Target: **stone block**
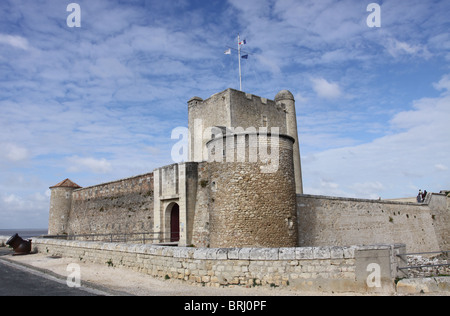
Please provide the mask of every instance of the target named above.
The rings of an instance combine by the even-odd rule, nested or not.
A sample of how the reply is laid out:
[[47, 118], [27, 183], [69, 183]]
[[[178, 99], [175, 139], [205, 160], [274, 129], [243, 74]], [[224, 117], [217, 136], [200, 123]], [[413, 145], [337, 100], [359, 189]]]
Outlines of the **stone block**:
[[313, 255], [314, 259], [330, 259], [331, 257], [331, 252], [329, 247], [314, 247], [313, 250]]
[[138, 245], [135, 249], [137, 253], [144, 254], [146, 253], [146, 250], [147, 246], [145, 245]]
[[267, 249], [259, 248], [255, 248], [250, 251], [250, 257], [249, 255], [250, 260], [266, 260], [266, 257]]
[[296, 255], [296, 259], [299, 260], [310, 260], [314, 259], [313, 248], [311, 247], [304, 247], [302, 248], [295, 248]]
[[430, 293], [437, 294], [442, 294], [450, 292], [450, 277], [436, 277], [432, 278], [407, 279], [402, 280], [398, 282], [397, 287], [397, 292], [400, 294], [410, 294], [417, 295]]
[[330, 258], [333, 259], [343, 259], [344, 257], [344, 249], [341, 247], [331, 247], [330, 250]]
[[253, 249], [254, 248], [241, 248], [239, 251], [239, 260], [250, 260], [250, 254]]
[[268, 248], [266, 252], [266, 260], [273, 261], [279, 260], [279, 248]]
[[153, 256], [157, 255], [157, 247], [149, 245], [146, 248], [145, 253], [146, 253]]
[[355, 249], [357, 248], [353, 247], [345, 247], [343, 248], [344, 254], [344, 258], [347, 259], [351, 259], [355, 258]]
[[240, 249], [238, 248], [231, 248], [227, 250], [227, 255], [229, 260], [238, 260], [239, 258], [239, 253]]
[[173, 256], [175, 258], [189, 258], [189, 254], [188, 252], [189, 248], [177, 247], [178, 248], [174, 249]]
[[163, 247], [162, 254], [162, 256], [167, 257], [173, 257], [174, 251], [173, 247]]
[[296, 248], [279, 248], [279, 260], [295, 260], [296, 258]]
[[200, 249], [195, 249], [193, 257], [195, 259], [203, 260], [207, 259], [207, 250], [209, 249], [203, 248], [198, 248]]
[[393, 292], [394, 288], [393, 275], [391, 274], [390, 253], [390, 249], [385, 247], [365, 247], [356, 251], [355, 255], [356, 263], [355, 261], [356, 269], [355, 273], [356, 277], [356, 281], [363, 287], [367, 288], [367, 292]]
[[217, 260], [227, 260], [228, 258], [228, 250], [229, 249], [221, 248], [217, 250], [216, 256]]
[[217, 259], [217, 255], [218, 249], [207, 249], [206, 252], [206, 259], [212, 260], [216, 260]]

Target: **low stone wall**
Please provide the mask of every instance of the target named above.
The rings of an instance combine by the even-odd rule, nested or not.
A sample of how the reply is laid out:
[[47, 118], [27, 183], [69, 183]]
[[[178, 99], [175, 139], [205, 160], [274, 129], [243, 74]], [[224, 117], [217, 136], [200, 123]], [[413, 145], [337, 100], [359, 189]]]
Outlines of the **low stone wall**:
[[446, 294], [450, 292], [450, 277], [435, 277], [431, 278], [424, 278], [408, 279], [400, 280], [397, 285], [397, 293], [404, 295], [419, 295], [423, 294], [442, 295], [442, 292]]
[[[330, 292], [370, 292], [391, 293], [395, 291], [394, 280], [397, 276], [397, 254], [405, 252], [405, 245], [399, 245], [335, 247], [277, 248], [240, 248], [226, 249], [163, 247], [148, 245], [135, 245], [43, 239], [35, 239], [33, 243], [34, 249], [45, 254], [73, 258], [75, 262], [91, 262], [136, 270], [163, 279], [176, 279], [195, 284], [206, 286], [247, 286], [286, 287], [294, 290]], [[375, 271], [379, 284], [368, 282]]]

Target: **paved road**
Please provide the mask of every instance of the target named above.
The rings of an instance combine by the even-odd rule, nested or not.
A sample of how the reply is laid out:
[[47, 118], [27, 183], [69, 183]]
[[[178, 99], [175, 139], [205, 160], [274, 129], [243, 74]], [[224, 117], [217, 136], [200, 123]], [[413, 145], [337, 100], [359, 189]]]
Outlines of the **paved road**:
[[12, 253], [7, 248], [0, 248], [0, 296], [93, 296], [98, 294], [85, 288], [69, 288], [64, 281], [30, 269], [2, 260], [1, 257], [8, 253]]

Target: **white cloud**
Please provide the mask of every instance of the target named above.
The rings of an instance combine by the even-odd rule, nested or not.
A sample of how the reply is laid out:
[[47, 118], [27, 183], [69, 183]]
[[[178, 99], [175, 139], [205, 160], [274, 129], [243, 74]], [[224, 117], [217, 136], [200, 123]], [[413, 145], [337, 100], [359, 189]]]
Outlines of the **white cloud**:
[[23, 37], [19, 36], [15, 36], [6, 34], [0, 34], [0, 44], [6, 44], [11, 46], [15, 48], [18, 48], [24, 50], [28, 50], [29, 48], [29, 43], [27, 39]]
[[433, 86], [438, 90], [445, 90], [444, 93], [450, 93], [450, 75], [446, 75], [442, 77], [442, 78], [438, 83], [434, 83]]
[[413, 109], [409, 111], [404, 111], [395, 115], [390, 122], [393, 128], [402, 129], [408, 129], [410, 133], [413, 132], [417, 134], [417, 137], [423, 140], [426, 139], [433, 142], [433, 137], [445, 137], [445, 132], [449, 131], [448, 121], [450, 123], [450, 95], [444, 95], [439, 98], [424, 98], [413, 102]]
[[305, 159], [302, 167], [304, 175], [305, 193], [312, 192], [316, 194], [328, 195], [336, 189], [332, 187], [324, 187], [323, 182], [318, 180], [326, 177], [330, 183], [338, 184], [343, 196], [353, 196], [367, 198], [375, 198], [379, 195], [383, 198], [392, 198], [408, 196], [414, 196], [415, 192], [411, 191], [412, 187], [426, 189], [431, 192], [437, 192], [450, 186], [450, 172], [448, 168], [450, 164], [450, 124], [450, 96], [443, 95], [436, 98], [424, 98], [414, 102], [412, 110], [400, 112], [392, 117], [390, 128], [386, 128], [386, 135], [364, 144], [327, 150], [314, 154], [314, 159]]
[[378, 193], [383, 191], [385, 190], [385, 186], [381, 183], [377, 181], [373, 181], [375, 182], [370, 182], [356, 183], [350, 186], [350, 188], [354, 191], [356, 196], [363, 196], [370, 199], [376, 199], [380, 197]]
[[414, 45], [399, 41], [395, 39], [391, 38], [385, 42], [385, 46], [390, 55], [394, 57], [398, 57], [402, 55], [409, 55], [421, 57], [427, 59], [431, 57], [431, 53], [428, 50], [426, 46], [420, 45]]
[[76, 156], [68, 157], [67, 161], [70, 166], [67, 169], [68, 172], [80, 172], [85, 171], [92, 172], [97, 174], [101, 174], [108, 173], [112, 171], [112, 166], [110, 162], [103, 158], [101, 159], [97, 159], [90, 157], [84, 158]]
[[303, 95], [303, 94], [299, 92], [297, 93], [296, 93], [294, 97], [295, 99], [296, 104], [300, 104], [308, 102], [308, 98]]
[[10, 195], [2, 196], [4, 197], [2, 199], [4, 203], [9, 204], [22, 204], [22, 200], [20, 198], [13, 194], [8, 194]]
[[48, 223], [49, 196], [44, 193], [38, 192], [34, 192], [26, 194], [6, 193], [0, 194], [0, 210], [2, 219], [0, 223], [0, 228], [43, 228], [47, 227]]
[[101, 78], [120, 78], [122, 79], [128, 77], [132, 77], [133, 75], [132, 71], [126, 67], [115, 58], [111, 58], [101, 58], [96, 61], [95, 65], [92, 65], [89, 71], [92, 74], [97, 76]]
[[317, 93], [318, 97], [328, 99], [336, 99], [342, 96], [342, 93], [340, 88], [338, 84], [337, 83], [329, 82], [326, 79], [322, 78], [311, 78], [311, 83], [312, 81], [314, 91]]
[[446, 166], [442, 164], [437, 164], [434, 166], [437, 171], [447, 171], [449, 168]]
[[3, 144], [2, 149], [2, 156], [11, 162], [17, 162], [25, 160], [29, 157], [29, 153], [27, 149], [21, 146], [15, 145], [16, 144], [6, 143], [8, 144]]

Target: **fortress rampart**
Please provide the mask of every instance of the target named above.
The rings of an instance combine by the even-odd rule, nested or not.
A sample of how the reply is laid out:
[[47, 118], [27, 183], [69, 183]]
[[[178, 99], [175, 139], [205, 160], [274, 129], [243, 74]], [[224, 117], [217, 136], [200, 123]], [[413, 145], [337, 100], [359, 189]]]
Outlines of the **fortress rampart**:
[[449, 250], [450, 204], [445, 194], [431, 194], [424, 204], [303, 195], [300, 155], [294, 97], [288, 90], [279, 91], [274, 101], [231, 89], [227, 89], [204, 100], [196, 96], [188, 101], [189, 121], [189, 161], [161, 167], [150, 173], [99, 185], [83, 188], [67, 179], [52, 187], [49, 222], [49, 235], [64, 235], [148, 233], [156, 235], [154, 242], [203, 248], [268, 247], [309, 247], [362, 245], [404, 243], [409, 251], [419, 252]]
[[[362, 245], [396, 243], [405, 243], [408, 252], [419, 252], [447, 250], [450, 244], [450, 218], [449, 199], [443, 194], [433, 194], [426, 203], [421, 204], [417, 203], [373, 200], [307, 195], [296, 195], [296, 215], [290, 217], [295, 223], [297, 242], [294, 246], [306, 247]], [[246, 238], [243, 234], [260, 228], [263, 236], [267, 230], [276, 226], [267, 227], [270, 219], [262, 217], [251, 210], [259, 210], [264, 214], [264, 208], [270, 209], [278, 201], [268, 198], [271, 194], [285, 200], [279, 191], [246, 195], [244, 191], [236, 189], [241, 185], [251, 186], [252, 179], [258, 183], [264, 183], [263, 174], [246, 179], [249, 175], [237, 173], [231, 179], [226, 172], [226, 165], [219, 163], [194, 164], [198, 169], [195, 191], [195, 197], [192, 201], [195, 211], [190, 222], [190, 244], [199, 247], [221, 247], [221, 239], [233, 238], [244, 247]], [[155, 232], [153, 215], [154, 199], [152, 192], [153, 184], [153, 173], [73, 191], [73, 199], [67, 223], [68, 235], [94, 234]], [[242, 212], [234, 214], [230, 209], [233, 205], [227, 197], [232, 194], [243, 195], [246, 204], [260, 207], [247, 209], [245, 205], [235, 206]], [[271, 246], [281, 240], [277, 235], [266, 234], [271, 240], [272, 245], [262, 243], [261, 247]], [[215, 236], [223, 236], [218, 241]], [[275, 181], [273, 178], [266, 181]]]
[[[126, 233], [133, 233], [148, 232], [153, 230], [153, 173], [150, 173], [125, 179], [80, 189], [76, 189], [71, 192], [71, 204], [69, 208], [67, 228], [66, 233], [70, 235], [93, 234]], [[54, 234], [51, 230], [49, 233]]]
[[443, 194], [434, 193], [425, 204], [347, 198], [306, 195], [297, 195], [297, 202], [299, 233], [299, 246], [313, 246], [388, 243], [402, 243], [406, 244], [408, 252], [422, 252], [444, 250], [448, 250], [450, 246], [450, 199]]

